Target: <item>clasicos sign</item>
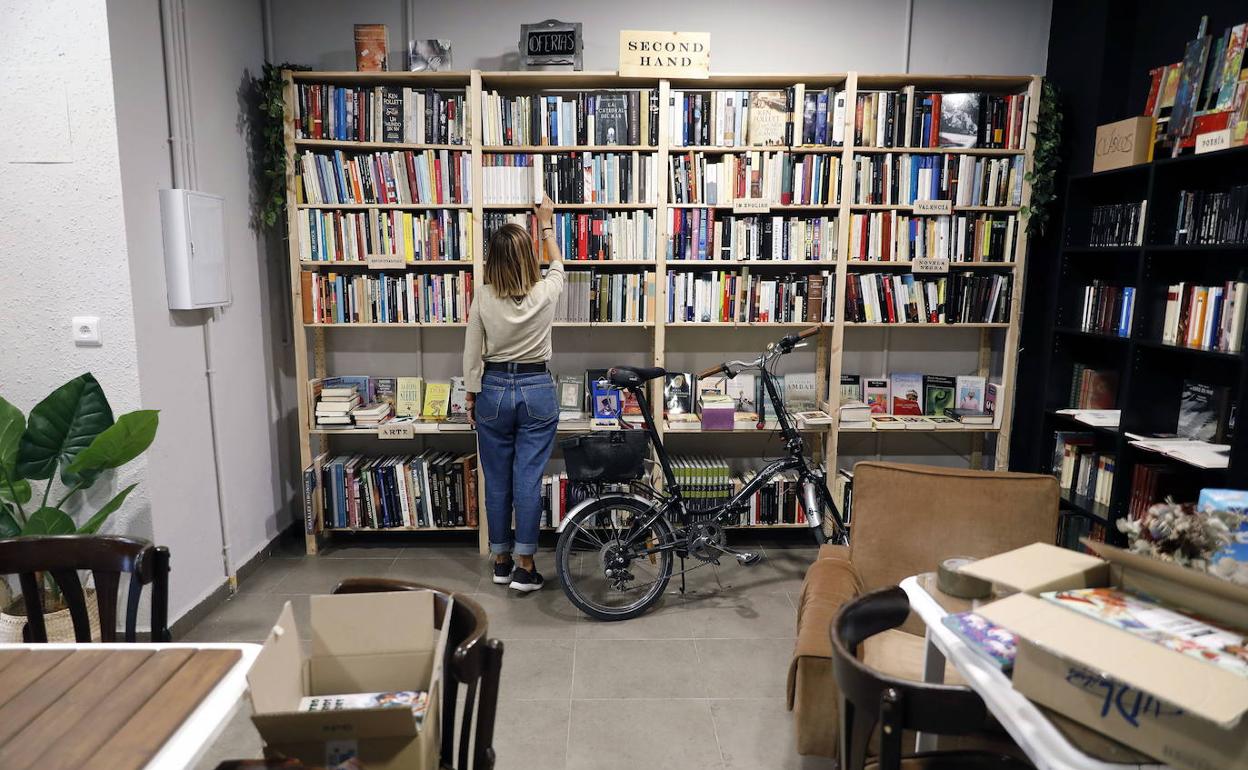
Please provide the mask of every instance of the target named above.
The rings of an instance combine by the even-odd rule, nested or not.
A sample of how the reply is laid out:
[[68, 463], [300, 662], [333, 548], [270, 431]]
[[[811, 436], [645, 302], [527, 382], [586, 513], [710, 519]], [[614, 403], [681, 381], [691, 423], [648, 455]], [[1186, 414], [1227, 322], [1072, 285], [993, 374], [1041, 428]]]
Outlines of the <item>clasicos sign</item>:
[[623, 30], [620, 34], [619, 75], [626, 76], [681, 78], [709, 78], [710, 34], [703, 32], [674, 32]]

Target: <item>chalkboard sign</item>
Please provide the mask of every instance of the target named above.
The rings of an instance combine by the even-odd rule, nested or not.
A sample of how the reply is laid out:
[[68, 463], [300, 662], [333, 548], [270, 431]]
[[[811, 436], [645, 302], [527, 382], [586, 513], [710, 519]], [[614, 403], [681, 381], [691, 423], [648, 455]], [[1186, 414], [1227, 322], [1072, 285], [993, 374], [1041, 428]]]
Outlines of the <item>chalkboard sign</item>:
[[519, 49], [524, 67], [533, 69], [551, 66], [570, 66], [576, 71], [582, 70], [582, 23], [562, 22], [552, 19], [532, 24], [522, 24]]

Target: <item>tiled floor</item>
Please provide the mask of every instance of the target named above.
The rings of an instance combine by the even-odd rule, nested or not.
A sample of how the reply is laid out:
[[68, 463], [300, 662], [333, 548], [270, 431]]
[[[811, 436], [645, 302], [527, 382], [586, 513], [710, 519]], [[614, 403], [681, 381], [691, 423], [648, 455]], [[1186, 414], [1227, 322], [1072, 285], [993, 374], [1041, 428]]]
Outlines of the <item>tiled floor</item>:
[[[275, 555], [241, 586], [241, 591], [183, 638], [202, 641], [261, 641], [286, 601], [306, 615], [309, 594], [327, 592], [341, 579], [352, 576], [386, 576], [411, 579], [473, 594], [489, 615], [490, 634], [506, 642], [495, 745], [499, 770], [635, 770], [640, 767], [687, 767], [762, 770], [834, 767], [831, 761], [801, 758], [795, 753], [792, 720], [784, 705], [785, 678], [793, 641], [797, 594], [814, 549], [765, 542], [766, 561], [750, 569], [731, 564], [703, 567], [689, 576], [690, 594], [668, 594], [659, 607], [637, 620], [602, 624], [586, 618], [569, 603], [556, 583], [550, 550], [539, 553], [538, 564], [550, 582], [541, 592], [523, 596], [487, 580], [488, 564], [469, 546], [337, 547], [318, 557]], [[244, 706], [199, 767], [212, 769], [220, 759], [259, 756], [260, 744]]]

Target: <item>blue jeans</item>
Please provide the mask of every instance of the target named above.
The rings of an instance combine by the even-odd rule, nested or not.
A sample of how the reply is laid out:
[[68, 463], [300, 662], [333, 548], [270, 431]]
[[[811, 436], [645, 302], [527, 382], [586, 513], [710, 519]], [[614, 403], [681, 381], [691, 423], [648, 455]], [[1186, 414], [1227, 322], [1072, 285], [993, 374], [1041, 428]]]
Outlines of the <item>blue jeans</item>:
[[[536, 551], [540, 526], [542, 475], [552, 451], [558, 423], [558, 407], [553, 380], [549, 373], [514, 373], [486, 370], [482, 382], [482, 390], [475, 398], [475, 413], [480, 459], [485, 476], [485, 500], [491, 552], [497, 554], [533, 555]], [[514, 507], [516, 532], [513, 537], [511, 518]]]

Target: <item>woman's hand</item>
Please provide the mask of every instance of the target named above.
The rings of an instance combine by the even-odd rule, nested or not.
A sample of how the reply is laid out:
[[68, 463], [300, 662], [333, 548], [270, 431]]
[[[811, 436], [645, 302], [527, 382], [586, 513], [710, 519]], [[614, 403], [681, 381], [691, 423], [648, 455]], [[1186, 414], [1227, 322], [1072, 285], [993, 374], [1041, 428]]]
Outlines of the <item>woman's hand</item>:
[[475, 427], [476, 423], [475, 416], [475, 394], [469, 391], [466, 395], [466, 411], [468, 422], [470, 425]]
[[548, 195], [544, 195], [542, 202], [534, 207], [535, 213], [539, 227], [542, 228], [551, 226], [553, 221], [554, 207], [553, 203]]

